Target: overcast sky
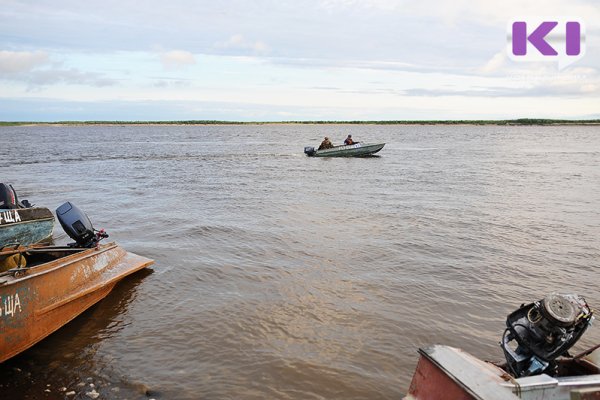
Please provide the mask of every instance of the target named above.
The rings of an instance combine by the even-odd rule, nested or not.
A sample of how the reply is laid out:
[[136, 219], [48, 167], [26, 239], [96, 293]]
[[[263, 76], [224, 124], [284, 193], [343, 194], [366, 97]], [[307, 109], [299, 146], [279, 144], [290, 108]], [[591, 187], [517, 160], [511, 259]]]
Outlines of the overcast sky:
[[[171, 120], [204, 119], [246, 121], [309, 120], [492, 119], [533, 117], [548, 118], [600, 118], [600, 4], [595, 0], [492, 1], [440, 0], [325, 0], [297, 1], [275, 0], [171, 1], [55, 0], [18, 1], [0, 0], [0, 121], [113, 120]], [[567, 68], [559, 69], [556, 62], [515, 62], [507, 57], [507, 27], [513, 18], [573, 17], [585, 23], [586, 54]]]

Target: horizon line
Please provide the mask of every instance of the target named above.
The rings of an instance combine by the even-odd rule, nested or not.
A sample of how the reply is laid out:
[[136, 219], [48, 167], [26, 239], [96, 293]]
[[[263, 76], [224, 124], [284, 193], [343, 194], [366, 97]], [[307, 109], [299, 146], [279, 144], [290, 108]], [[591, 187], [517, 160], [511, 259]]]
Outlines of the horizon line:
[[74, 120], [52, 121], [0, 121], [0, 126], [46, 125], [115, 125], [119, 124], [128, 125], [249, 125], [286, 124], [362, 124], [385, 125], [427, 125], [448, 124], [503, 125], [559, 125], [563, 124], [578, 125], [600, 124], [600, 119], [558, 119], [536, 118], [519, 118], [517, 119], [484, 119], [480, 120], [474, 119], [448, 120], [314, 120], [300, 121], [292, 120], [270, 121], [246, 121], [224, 120]]

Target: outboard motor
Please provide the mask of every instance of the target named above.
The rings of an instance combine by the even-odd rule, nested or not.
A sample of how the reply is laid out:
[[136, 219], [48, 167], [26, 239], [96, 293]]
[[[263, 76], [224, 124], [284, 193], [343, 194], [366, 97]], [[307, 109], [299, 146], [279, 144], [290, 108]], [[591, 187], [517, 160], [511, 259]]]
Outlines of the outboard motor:
[[14, 189], [11, 184], [0, 183], [0, 208], [5, 209], [14, 209], [18, 208], [18, 199], [16, 193]]
[[80, 209], [70, 202], [67, 202], [56, 209], [57, 218], [64, 230], [76, 243], [69, 246], [89, 248], [96, 246], [101, 239], [109, 237], [104, 231], [105, 230], [95, 231], [91, 222], [87, 215]]
[[[565, 294], [551, 293], [540, 300], [528, 305], [523, 305], [507, 317], [506, 323], [507, 327], [504, 333], [500, 344], [504, 352], [508, 368], [516, 378], [544, 373], [555, 374], [556, 365], [553, 361], [559, 356], [568, 355], [567, 351], [576, 343], [591, 323], [593, 316], [593, 312], [583, 297], [572, 294]], [[510, 345], [513, 340], [517, 343], [514, 350]]]
[[306, 146], [308, 147], [304, 147], [304, 153], [309, 156], [313, 156], [315, 154], [315, 150], [314, 147]]
[[28, 200], [19, 201], [17, 194], [15, 190], [12, 185], [4, 183], [0, 183], [0, 209], [9, 209], [28, 208], [32, 207]]

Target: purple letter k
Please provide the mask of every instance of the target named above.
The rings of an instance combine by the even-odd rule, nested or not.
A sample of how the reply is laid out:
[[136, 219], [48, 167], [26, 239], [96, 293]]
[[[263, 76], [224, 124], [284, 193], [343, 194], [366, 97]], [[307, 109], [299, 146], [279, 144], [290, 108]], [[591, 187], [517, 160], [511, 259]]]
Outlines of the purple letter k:
[[528, 37], [526, 32], [527, 28], [525, 22], [514, 22], [512, 28], [512, 39], [513, 55], [527, 55], [527, 40], [543, 55], [548, 56], [556, 56], [558, 53], [544, 40], [545, 36], [559, 23], [554, 21], [547, 21], [540, 24]]

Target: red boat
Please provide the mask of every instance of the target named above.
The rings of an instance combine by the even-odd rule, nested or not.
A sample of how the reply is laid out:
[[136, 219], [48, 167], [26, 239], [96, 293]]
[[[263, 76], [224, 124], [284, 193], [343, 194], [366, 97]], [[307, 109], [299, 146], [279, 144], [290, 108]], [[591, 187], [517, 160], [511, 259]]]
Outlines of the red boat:
[[592, 320], [592, 311], [582, 297], [571, 295], [551, 294], [542, 300], [522, 307], [508, 316], [507, 327], [501, 343], [507, 360], [502, 364], [482, 361], [463, 351], [449, 346], [437, 345], [419, 349], [420, 357], [405, 400], [435, 400], [439, 399], [466, 400], [508, 400], [513, 399], [558, 400], [585, 400], [600, 399], [600, 344], [573, 356], [569, 355], [568, 350], [581, 336]]

